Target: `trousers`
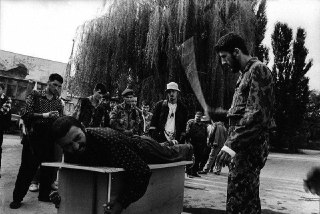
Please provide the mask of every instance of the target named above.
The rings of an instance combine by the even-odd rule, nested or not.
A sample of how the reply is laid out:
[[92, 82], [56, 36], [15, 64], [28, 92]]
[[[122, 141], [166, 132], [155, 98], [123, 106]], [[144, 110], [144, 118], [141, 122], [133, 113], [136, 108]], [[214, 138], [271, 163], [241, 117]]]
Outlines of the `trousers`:
[[263, 139], [256, 140], [261, 142], [251, 142], [256, 146], [253, 146], [247, 150], [242, 152], [238, 152], [234, 157], [229, 167], [228, 183], [227, 190], [227, 199], [226, 214], [261, 214], [261, 206], [259, 194], [260, 178], [260, 170], [264, 167], [269, 151], [269, 143], [268, 139], [262, 138]]
[[[40, 166], [40, 180], [39, 194], [38, 198], [41, 200], [47, 200], [51, 190], [51, 185], [54, 179], [55, 170], [50, 167], [43, 167], [39, 165], [43, 162], [52, 162], [55, 160], [54, 151], [54, 147], [53, 143], [49, 140], [45, 130], [41, 130], [43, 131], [37, 137], [32, 139], [34, 141], [31, 146], [31, 141], [24, 137], [23, 142], [23, 147], [22, 152], [21, 163], [15, 184], [15, 187], [13, 193], [13, 200], [16, 201], [21, 202], [28, 191], [29, 186], [39, 166]], [[34, 149], [35, 144], [38, 148]]]

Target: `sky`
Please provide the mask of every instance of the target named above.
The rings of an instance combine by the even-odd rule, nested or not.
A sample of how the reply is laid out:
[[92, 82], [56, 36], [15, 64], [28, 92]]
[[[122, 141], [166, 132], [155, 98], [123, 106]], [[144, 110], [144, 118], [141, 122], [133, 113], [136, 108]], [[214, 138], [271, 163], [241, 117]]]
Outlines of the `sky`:
[[0, 49], [16, 53], [67, 63], [70, 56], [74, 37], [77, 27], [86, 21], [96, 17], [102, 4], [103, 0], [0, 0]]
[[[72, 47], [72, 41], [75, 35], [76, 28], [87, 20], [94, 19], [99, 13], [100, 7], [105, 0], [0, 0], [0, 49], [16, 53], [57, 61], [66, 63], [68, 61]], [[307, 31], [306, 46], [309, 50], [309, 58], [313, 58], [313, 65], [307, 75], [310, 79], [309, 85], [311, 89], [320, 90], [320, 0], [267, 0], [267, 11], [268, 22], [266, 35], [264, 42], [272, 52], [271, 43], [271, 35], [273, 31], [275, 23], [278, 21], [287, 23], [293, 29], [295, 34], [297, 27], [302, 27]], [[272, 66], [272, 59], [269, 65]]]
[[[271, 36], [273, 32], [275, 23], [278, 22], [287, 23], [289, 27], [293, 29], [293, 37], [295, 38], [297, 28], [300, 27], [305, 29], [307, 35], [306, 40], [305, 47], [309, 50], [308, 59], [313, 59], [313, 65], [307, 74], [309, 78], [309, 85], [310, 89], [320, 90], [320, 0], [267, 0], [267, 6], [266, 11], [268, 20], [267, 29], [263, 43], [265, 43], [269, 47], [272, 53], [271, 42]], [[268, 66], [271, 67], [273, 63], [272, 57]]]

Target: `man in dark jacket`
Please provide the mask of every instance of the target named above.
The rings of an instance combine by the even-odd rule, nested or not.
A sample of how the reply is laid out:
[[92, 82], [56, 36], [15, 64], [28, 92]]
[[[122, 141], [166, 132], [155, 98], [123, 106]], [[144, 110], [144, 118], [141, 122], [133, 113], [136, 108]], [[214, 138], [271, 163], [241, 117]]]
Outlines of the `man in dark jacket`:
[[153, 114], [149, 131], [152, 138], [156, 139], [158, 142], [162, 142], [170, 140], [174, 140], [179, 143], [184, 143], [185, 137], [185, 129], [187, 121], [187, 110], [183, 103], [178, 100], [178, 96], [180, 92], [179, 87], [178, 89], [178, 84], [174, 82], [169, 82], [166, 89], [167, 100], [163, 100], [158, 102], [155, 107]]
[[[1, 82], [0, 87], [0, 171], [1, 169], [1, 164], [2, 152], [3, 134], [5, 129], [7, 128], [11, 121], [11, 98], [6, 96], [4, 92], [5, 86]], [[1, 174], [0, 175], [1, 178]], [[1, 170], [0, 172], [1, 173]]]
[[115, 106], [111, 111], [110, 114], [110, 127], [114, 129], [122, 132], [128, 135], [139, 135], [141, 118], [140, 117], [139, 112], [133, 103], [134, 97], [134, 91], [131, 89], [127, 88], [122, 92], [122, 96], [124, 100], [124, 102]]
[[[90, 96], [85, 98], [80, 98], [76, 106], [75, 111], [72, 115], [81, 122], [82, 122], [85, 127], [99, 127], [103, 125], [105, 126], [109, 126], [109, 115], [107, 111], [107, 104], [101, 101], [103, 97], [106, 93], [106, 87], [103, 83], [100, 83], [96, 84], [93, 91], [93, 95]], [[108, 124], [104, 124], [106, 120]]]

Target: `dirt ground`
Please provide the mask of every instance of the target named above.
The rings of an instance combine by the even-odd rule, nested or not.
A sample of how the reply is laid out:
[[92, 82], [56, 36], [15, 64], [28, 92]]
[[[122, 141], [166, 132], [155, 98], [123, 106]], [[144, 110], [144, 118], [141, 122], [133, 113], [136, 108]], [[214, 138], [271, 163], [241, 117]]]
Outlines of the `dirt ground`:
[[[270, 154], [266, 165], [262, 171], [261, 176], [261, 182], [260, 195], [263, 214], [277, 214], [281, 213], [296, 214], [313, 214], [320, 213], [320, 208], [319, 197], [304, 192], [302, 185], [302, 180], [305, 176], [306, 172], [313, 166], [320, 165], [320, 151], [306, 151], [306, 154], [296, 155], [282, 154], [274, 153]], [[52, 204], [38, 201], [37, 199], [38, 193], [28, 192], [24, 200], [23, 206], [17, 210], [10, 210], [9, 205], [12, 199], [12, 193], [17, 174], [20, 164], [21, 153], [22, 147], [19, 136], [5, 135], [3, 149], [2, 166], [2, 178], [0, 178], [0, 214], [49, 214], [58, 213]], [[199, 178], [186, 178], [185, 184], [184, 213], [201, 214], [214, 214], [225, 213], [227, 181], [227, 170], [225, 167], [220, 176], [210, 173]]]

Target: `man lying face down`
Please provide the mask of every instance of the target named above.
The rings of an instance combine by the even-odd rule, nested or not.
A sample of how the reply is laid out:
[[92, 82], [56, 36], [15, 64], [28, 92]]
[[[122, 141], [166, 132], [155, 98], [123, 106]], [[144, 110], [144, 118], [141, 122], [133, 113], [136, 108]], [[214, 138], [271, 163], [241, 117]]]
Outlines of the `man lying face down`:
[[185, 160], [191, 160], [192, 156], [192, 146], [188, 144], [182, 144], [174, 145], [170, 143], [160, 144], [151, 138], [144, 136], [138, 136], [130, 137], [115, 130], [108, 128], [84, 128], [78, 120], [70, 116], [66, 116], [58, 119], [53, 123], [51, 132], [53, 139], [62, 149], [64, 153], [64, 158], [65, 162], [90, 166], [108, 166], [120, 168], [124, 168], [125, 172], [125, 184], [124, 191], [119, 195], [117, 199], [109, 204], [111, 208], [110, 213], [119, 213], [128, 206], [142, 197], [146, 191], [149, 181], [151, 175], [151, 171], [147, 164], [158, 164], [174, 162]]

